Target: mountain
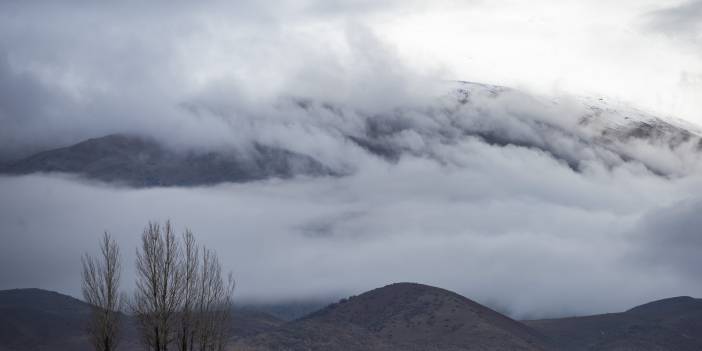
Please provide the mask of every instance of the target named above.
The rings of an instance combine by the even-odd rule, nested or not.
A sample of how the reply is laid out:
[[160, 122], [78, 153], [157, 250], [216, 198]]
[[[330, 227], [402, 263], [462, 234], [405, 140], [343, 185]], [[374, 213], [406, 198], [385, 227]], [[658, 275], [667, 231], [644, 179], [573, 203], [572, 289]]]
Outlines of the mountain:
[[[0, 167], [0, 173], [17, 174], [56, 172], [76, 174], [89, 179], [125, 184], [133, 187], [206, 185], [227, 182], [242, 182], [299, 176], [344, 176], [363, 166], [359, 154], [393, 163], [404, 157], [430, 158], [441, 164], [455, 163], [455, 152], [448, 152], [466, 142], [481, 142], [497, 147], [529, 148], [545, 154], [577, 172], [595, 162], [612, 168], [631, 161], [660, 176], [675, 176], [689, 172], [683, 164], [702, 155], [702, 132], [694, 126], [671, 118], [661, 118], [603, 98], [545, 98], [503, 87], [467, 82], [459, 82], [450, 86], [446, 93], [425, 103], [376, 111], [320, 101], [290, 97], [273, 107], [271, 115], [258, 122], [260, 116], [250, 116], [252, 125], [261, 125], [260, 135], [270, 129], [287, 131], [265, 141], [255, 141], [238, 149], [196, 150], [183, 146], [177, 151], [152, 138], [132, 135], [110, 135], [87, 140], [71, 146], [41, 152]], [[298, 140], [299, 130], [310, 136], [309, 140]], [[680, 160], [683, 166], [665, 160]]]
[[[328, 306], [303, 318], [286, 323], [270, 315], [245, 306], [237, 308], [233, 315], [233, 341], [239, 349], [272, 350], [479, 350], [487, 348], [493, 350], [544, 350], [542, 336], [525, 326], [461, 296], [445, 290], [418, 284], [403, 283], [390, 285]], [[0, 290], [0, 351], [66, 350], [86, 350], [90, 347], [84, 330], [90, 306], [78, 300], [58, 293], [35, 289]], [[138, 340], [131, 320], [125, 316], [123, 346], [133, 348]]]
[[5, 351], [73, 350], [88, 349], [89, 345], [85, 332], [86, 321], [90, 311], [90, 306], [82, 301], [58, 293], [35, 289], [17, 289], [0, 291], [0, 350]]
[[545, 337], [528, 327], [464, 297], [449, 291], [425, 285], [410, 283], [397, 283], [344, 300], [276, 329], [239, 341], [237, 345], [245, 349], [258, 350], [546, 350]]
[[570, 318], [524, 321], [526, 325], [550, 337], [551, 342], [560, 350], [585, 351], [585, 350], [612, 351], [639, 350], [673, 351], [702, 350], [702, 300], [689, 297], [677, 297], [652, 302], [631, 309], [625, 312]]
[[[91, 349], [86, 331], [87, 324], [90, 313], [90, 305], [77, 299], [59, 293], [38, 289], [15, 289], [0, 291], [0, 351], [71, 351]], [[247, 308], [236, 308], [232, 315], [232, 339], [240, 338], [257, 334], [282, 325], [283, 321], [269, 314]], [[122, 320], [121, 348], [125, 350], [139, 349], [138, 333], [134, 322], [129, 316], [123, 315]]]
[[109, 135], [103, 137], [90, 139], [71, 146], [47, 151], [13, 162], [3, 167], [2, 172], [9, 174], [22, 174], [56, 172], [77, 174], [86, 178], [108, 182], [123, 183], [132, 187], [205, 185], [226, 182], [242, 182], [276, 177], [287, 178], [296, 175], [329, 175], [334, 173], [323, 165], [310, 157], [277, 148], [257, 145], [245, 154], [233, 150], [216, 152], [174, 151], [149, 138], [127, 135]]
[[576, 171], [593, 160], [610, 167], [633, 161], [660, 175], [679, 175], [680, 170], [672, 168], [659, 160], [653, 151], [682, 159], [689, 152], [702, 154], [702, 130], [691, 124], [676, 119], [659, 117], [615, 101], [602, 98], [576, 97], [567, 96], [553, 99], [537, 96], [511, 88], [470, 82], [459, 82], [458, 86], [437, 102], [423, 108], [399, 109], [391, 113], [377, 114], [365, 119], [363, 129], [347, 136], [354, 142], [369, 152], [389, 160], [396, 160], [404, 155], [431, 158], [443, 163], [451, 163], [444, 155], [443, 148], [454, 146], [473, 138], [497, 147], [516, 147], [537, 150], [548, 155]]
[[232, 337], [237, 338], [245, 337], [258, 334], [280, 326], [285, 323], [285, 321], [265, 312], [249, 308], [235, 308], [232, 314]]
[[331, 299], [318, 299], [290, 300], [285, 300], [278, 302], [263, 303], [261, 302], [249, 302], [241, 306], [237, 306], [237, 310], [244, 312], [261, 312], [267, 315], [273, 316], [282, 321], [290, 321], [298, 319], [323, 308], [330, 304]]
[[[679, 297], [651, 302], [620, 313], [542, 320], [516, 321], [462, 296], [443, 289], [415, 283], [396, 283], [339, 301], [299, 319], [287, 322], [259, 310], [254, 306], [237, 306], [233, 312], [232, 331], [232, 347], [237, 350], [259, 351], [276, 350], [313, 350], [438, 351], [479, 350], [604, 351], [683, 351], [702, 350], [702, 299]], [[0, 290], [0, 351], [58, 351], [90, 350], [85, 327], [91, 306], [79, 300], [54, 292], [37, 289]], [[138, 336], [133, 321], [124, 315], [122, 349], [138, 349]]]
[[[38, 289], [15, 289], [0, 291], [0, 351], [61, 351], [90, 350], [91, 346], [86, 330], [90, 316], [91, 306], [83, 301], [55, 292]], [[122, 324], [120, 345], [127, 349], [135, 349], [138, 344], [137, 331], [135, 325], [129, 316], [121, 315]]]

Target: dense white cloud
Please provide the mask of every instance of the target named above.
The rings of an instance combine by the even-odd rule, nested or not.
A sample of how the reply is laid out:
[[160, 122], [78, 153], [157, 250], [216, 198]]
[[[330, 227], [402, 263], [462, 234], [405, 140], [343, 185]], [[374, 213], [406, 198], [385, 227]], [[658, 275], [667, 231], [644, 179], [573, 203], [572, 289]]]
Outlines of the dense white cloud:
[[[403, 55], [419, 65], [434, 64], [443, 65], [450, 72], [465, 79], [527, 88], [550, 94], [566, 92], [576, 94], [605, 96], [620, 99], [661, 114], [674, 115], [700, 122], [702, 88], [699, 84], [691, 85], [690, 81], [697, 81], [702, 69], [697, 50], [691, 52], [687, 43], [655, 30], [651, 32], [651, 21], [657, 21], [670, 8], [676, 8], [681, 1], [559, 1], [543, 0], [527, 2], [498, 0], [474, 3], [469, 6], [456, 6], [446, 10], [438, 9], [392, 19], [392, 24], [378, 32], [397, 46]], [[679, 9], [676, 13], [682, 13], [691, 28], [700, 20], [692, 11], [685, 10], [695, 4]], [[665, 16], [665, 23], [680, 23], [670, 16]]]
[[[461, 79], [521, 87], [545, 93], [595, 94], [618, 98], [653, 111], [699, 121], [702, 65], [697, 54], [689, 50], [688, 44], [666, 34], [674, 30], [687, 38], [695, 38], [694, 22], [697, 3], [684, 4], [674, 1], [541, 1], [527, 3], [512, 1], [427, 2], [286, 0], [273, 2], [263, 1], [212, 2], [206, 5], [189, 2], [123, 2], [110, 4], [75, 1], [62, 3], [8, 1], [0, 5], [0, 69], [6, 100], [0, 108], [2, 158], [114, 132], [161, 133], [187, 139], [194, 131], [231, 140], [237, 133], [227, 135], [222, 121], [197, 119], [181, 107], [193, 99], [207, 99], [213, 92], [233, 103], [244, 101], [254, 106], [283, 94], [318, 97], [377, 107], [416, 97], [417, 88], [427, 85], [430, 80]], [[681, 13], [685, 21], [674, 20]]]
[[135, 190], [88, 184], [65, 177], [29, 176], [0, 179], [0, 190], [10, 201], [0, 202], [2, 276], [0, 287], [37, 286], [78, 294], [80, 252], [94, 249], [96, 237], [105, 229], [115, 234], [124, 250], [128, 280], [138, 235], [148, 220], [173, 218], [178, 228], [191, 227], [203, 242], [217, 249], [227, 268], [233, 269], [239, 282], [238, 296], [243, 300], [271, 300], [333, 296], [356, 293], [394, 281], [416, 281], [446, 287], [521, 317], [592, 313], [622, 309], [645, 301], [666, 296], [702, 294], [694, 250], [696, 211], [683, 203], [700, 189], [700, 178], [688, 177], [672, 180], [623, 166], [610, 170], [595, 165], [581, 174], [537, 149], [491, 146], [470, 137], [455, 147], [463, 166], [447, 167], [426, 158], [404, 157], [396, 164], [368, 161], [353, 175], [347, 177], [270, 181], [209, 187]]

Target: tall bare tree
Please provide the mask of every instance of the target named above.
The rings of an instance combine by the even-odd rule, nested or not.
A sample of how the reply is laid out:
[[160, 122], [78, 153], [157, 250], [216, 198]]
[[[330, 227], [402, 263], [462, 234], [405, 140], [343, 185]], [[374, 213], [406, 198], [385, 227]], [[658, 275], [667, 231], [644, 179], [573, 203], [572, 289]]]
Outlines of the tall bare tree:
[[221, 265], [217, 256], [212, 250], [202, 248], [202, 261], [199, 280], [200, 284], [197, 304], [198, 326], [198, 349], [204, 351], [222, 351], [227, 343], [230, 330], [232, 305], [232, 297], [235, 285], [231, 272], [228, 276], [226, 281], [222, 278]]
[[137, 250], [136, 268], [137, 272], [136, 290], [132, 304], [133, 312], [137, 319], [142, 333], [144, 343], [153, 351], [167, 351], [169, 346], [174, 340], [176, 336], [175, 330], [178, 314], [183, 298], [181, 263], [182, 257], [170, 221], [167, 221], [163, 227], [156, 223], [150, 222], [142, 233], [141, 248]]
[[198, 327], [197, 318], [195, 308], [199, 293], [199, 267], [200, 263], [199, 248], [195, 241], [193, 233], [187, 228], [182, 238], [183, 242], [183, 258], [181, 267], [183, 280], [183, 301], [181, 310], [179, 331], [178, 332], [178, 349], [181, 351], [190, 351], [194, 349]]
[[106, 231], [100, 241], [100, 255], [92, 256], [86, 253], [82, 258], [82, 291], [84, 299], [92, 306], [91, 317], [88, 330], [95, 350], [104, 351], [111, 351], [116, 349], [118, 343], [119, 329], [119, 312], [122, 302], [120, 291], [121, 263], [118, 245]]
[[137, 252], [137, 289], [133, 302], [133, 311], [138, 320], [144, 342], [151, 351], [166, 351], [173, 345], [180, 351], [223, 351], [228, 340], [234, 281], [230, 273], [226, 282], [222, 275], [221, 264], [213, 251], [198, 245], [192, 232], [187, 229], [182, 236], [182, 242], [178, 242], [169, 221], [162, 227], [155, 223], [149, 223], [142, 235], [142, 246]]

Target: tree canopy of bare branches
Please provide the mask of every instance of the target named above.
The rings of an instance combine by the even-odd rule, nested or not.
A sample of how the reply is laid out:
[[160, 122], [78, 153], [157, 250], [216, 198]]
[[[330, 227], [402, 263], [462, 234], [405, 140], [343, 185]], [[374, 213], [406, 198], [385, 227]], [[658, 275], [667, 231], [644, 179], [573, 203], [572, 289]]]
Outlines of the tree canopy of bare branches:
[[118, 343], [119, 329], [119, 312], [122, 301], [120, 291], [121, 263], [118, 245], [106, 231], [100, 243], [100, 255], [96, 257], [86, 253], [82, 258], [82, 293], [84, 298], [92, 307], [92, 314], [89, 324], [88, 330], [95, 350], [104, 351], [114, 351]]
[[152, 351], [166, 351], [172, 346], [181, 351], [218, 351], [223, 350], [228, 339], [234, 281], [230, 273], [224, 280], [220, 263], [214, 252], [197, 244], [192, 231], [186, 230], [179, 241], [169, 221], [162, 226], [156, 223], [149, 223], [142, 234], [141, 246], [137, 251], [137, 275], [136, 290], [132, 304], [133, 312], [138, 321], [144, 343]]

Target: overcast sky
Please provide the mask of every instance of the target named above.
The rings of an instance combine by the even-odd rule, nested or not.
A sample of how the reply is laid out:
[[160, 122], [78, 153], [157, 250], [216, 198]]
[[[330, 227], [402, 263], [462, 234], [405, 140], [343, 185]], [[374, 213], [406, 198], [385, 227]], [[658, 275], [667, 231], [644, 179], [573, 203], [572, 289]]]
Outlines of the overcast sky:
[[[171, 218], [180, 230], [187, 226], [216, 249], [240, 282], [237, 293], [243, 299], [279, 299], [346, 295], [398, 281], [419, 281], [451, 289], [519, 316], [548, 316], [621, 310], [652, 299], [680, 295], [702, 296], [699, 211], [702, 207], [699, 153], [688, 149], [664, 150], [658, 145], [626, 144], [627, 153], [670, 176], [662, 176], [634, 161], [622, 160], [603, 148], [580, 144], [570, 134], [548, 136], [536, 127], [545, 121], [573, 130], [584, 111], [566, 96], [604, 97], [622, 108], [702, 124], [702, 1], [645, 0], [423, 1], [321, 1], [305, 0], [213, 2], [155, 1], [90, 2], [92, 1], [3, 1], [0, 5], [0, 160], [10, 160], [42, 150], [112, 133], [136, 133], [153, 136], [175, 148], [239, 147], [253, 141], [277, 145], [353, 171], [348, 177], [228, 184], [205, 188], [129, 189], [81, 181], [64, 175], [0, 177], [0, 288], [39, 287], [79, 294], [79, 255], [93, 247], [103, 229], [118, 236], [129, 270], [139, 233], [147, 221]], [[433, 157], [411, 155], [390, 164], [339, 138], [340, 133], [358, 130], [370, 115], [400, 108], [418, 108], [407, 119], [412, 127], [391, 142]], [[513, 87], [537, 99], [517, 95], [489, 101], [457, 114], [467, 120], [430, 116], [421, 111], [445, 91], [445, 81], [462, 80]], [[460, 123], [502, 131], [511, 137], [552, 148], [559, 155], [584, 163], [578, 172], [551, 153], [516, 146], [500, 147], [469, 138], [443, 146], [436, 132]], [[291, 106], [287, 97], [300, 97], [343, 106], [342, 116]], [[558, 107], [546, 107], [540, 102], [561, 99]]]

